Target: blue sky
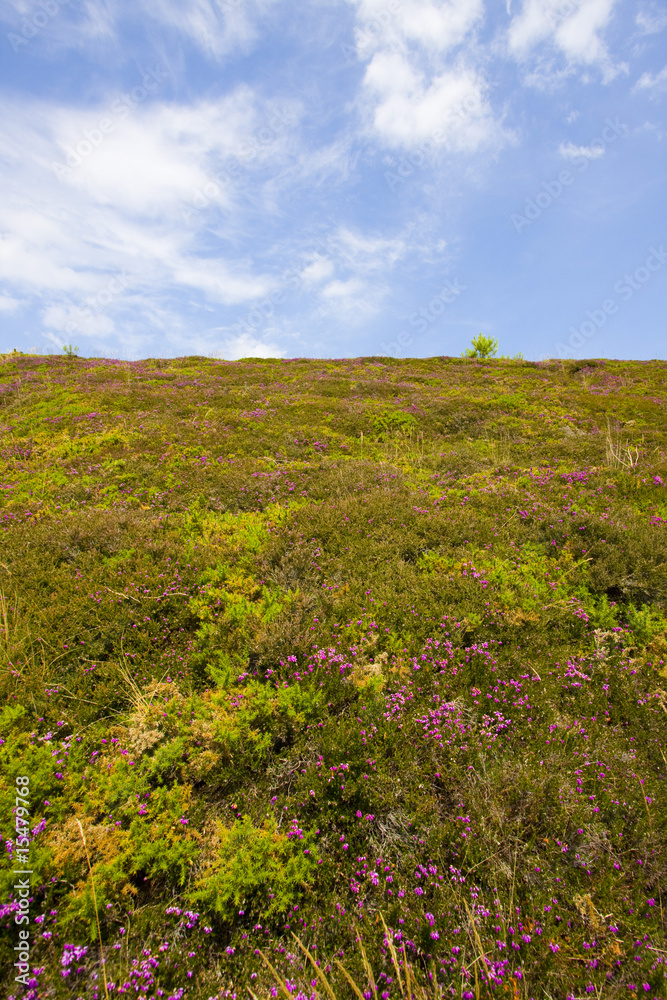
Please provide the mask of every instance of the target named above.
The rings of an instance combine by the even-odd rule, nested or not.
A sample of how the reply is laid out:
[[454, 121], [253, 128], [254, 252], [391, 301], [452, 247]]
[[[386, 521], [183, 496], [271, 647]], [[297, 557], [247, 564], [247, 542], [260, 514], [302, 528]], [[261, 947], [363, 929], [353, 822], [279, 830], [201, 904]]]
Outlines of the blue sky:
[[479, 331], [499, 339], [501, 353], [543, 357], [665, 358], [667, 267], [666, 186], [667, 8], [650, 0], [316, 0], [298, 4], [290, 0], [0, 0], [2, 58], [0, 62], [0, 350], [55, 351], [74, 343], [82, 354], [127, 358], [200, 354], [229, 358], [459, 355]]

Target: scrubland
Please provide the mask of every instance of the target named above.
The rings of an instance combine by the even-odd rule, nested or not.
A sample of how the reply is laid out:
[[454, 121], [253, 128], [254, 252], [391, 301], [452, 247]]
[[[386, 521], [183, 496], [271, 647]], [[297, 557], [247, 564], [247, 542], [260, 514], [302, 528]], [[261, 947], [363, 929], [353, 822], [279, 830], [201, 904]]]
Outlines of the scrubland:
[[[92, 1000], [122, 996], [156, 1000], [329, 996], [397, 1000], [403, 995], [521, 1000], [666, 996], [667, 812], [667, 363], [475, 361], [454, 358], [218, 361], [200, 357], [132, 362], [13, 354], [0, 357], [0, 895], [2, 979], [8, 996]], [[28, 987], [15, 983], [16, 779], [30, 780], [31, 976]]]

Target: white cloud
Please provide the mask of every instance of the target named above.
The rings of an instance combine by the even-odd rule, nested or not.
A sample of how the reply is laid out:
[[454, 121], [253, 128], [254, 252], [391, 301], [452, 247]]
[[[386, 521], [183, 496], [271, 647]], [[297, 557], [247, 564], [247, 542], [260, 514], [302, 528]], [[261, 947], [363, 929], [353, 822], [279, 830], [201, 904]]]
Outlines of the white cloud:
[[375, 55], [367, 69], [364, 83], [371, 108], [373, 132], [390, 148], [411, 148], [430, 141], [432, 146], [472, 152], [499, 134], [485, 99], [486, 87], [480, 73], [461, 62], [452, 68], [433, 75], [418, 67], [416, 59], [397, 52], [380, 52]]
[[79, 333], [87, 337], [103, 337], [112, 334], [115, 329], [115, 323], [107, 316], [81, 307], [71, 306], [54, 305], [46, 308], [42, 313], [42, 319], [44, 326], [47, 330], [64, 333], [68, 336]]
[[634, 91], [641, 90], [657, 90], [667, 86], [667, 65], [659, 73], [653, 74], [649, 72], [645, 72], [639, 79], [633, 88]]
[[575, 159], [581, 157], [588, 159], [596, 159], [604, 155], [605, 150], [604, 145], [578, 146], [571, 143], [562, 143], [559, 147], [559, 152], [561, 156], [567, 159]]
[[117, 98], [93, 114], [65, 108], [50, 113], [50, 140], [60, 148], [48, 165], [61, 182], [85, 192], [99, 204], [112, 204], [126, 211], [146, 216], [176, 214], [186, 204], [196, 209], [213, 204], [228, 208], [233, 201], [234, 181], [268, 161], [282, 158], [293, 125], [298, 121], [298, 107], [285, 108], [274, 101], [260, 110], [252, 90], [242, 87], [216, 102], [202, 101], [192, 105], [165, 104], [155, 100], [130, 108], [126, 98]]
[[[521, 11], [512, 18], [508, 33], [509, 52], [520, 60], [528, 59], [534, 51], [544, 44], [548, 45], [565, 59], [567, 65], [571, 69], [577, 66], [597, 66], [601, 68], [604, 80], [608, 81], [628, 67], [614, 66], [602, 37], [611, 20], [617, 0], [524, 0]], [[543, 68], [541, 76], [547, 76]]]
[[403, 0], [389, 4], [383, 0], [352, 0], [356, 9], [356, 45], [359, 58], [368, 61], [359, 102], [369, 133], [390, 149], [413, 148], [425, 142], [450, 150], [471, 152], [502, 138], [501, 131], [494, 121], [487, 99], [489, 89], [473, 52], [475, 30], [482, 21], [484, 9], [482, 0]]
[[364, 282], [357, 278], [351, 278], [345, 281], [337, 280], [331, 282], [324, 287], [322, 291], [322, 296], [326, 299], [354, 299], [360, 297], [365, 290], [366, 287]]
[[325, 280], [330, 277], [334, 270], [334, 266], [331, 260], [323, 257], [318, 256], [312, 263], [305, 267], [301, 273], [301, 280], [309, 284], [313, 284]]
[[405, 255], [407, 247], [406, 240], [402, 237], [389, 238], [365, 235], [343, 226], [329, 239], [332, 252], [342, 265], [346, 266], [356, 273], [368, 274], [389, 271], [399, 259]]
[[177, 284], [204, 292], [213, 301], [231, 305], [241, 304], [267, 295], [278, 282], [266, 277], [256, 277], [235, 269], [232, 264], [219, 260], [203, 260], [199, 258], [191, 258], [175, 262], [172, 270], [174, 279]]
[[384, 301], [388, 293], [387, 283], [378, 280], [370, 281], [354, 276], [344, 279], [337, 279], [324, 286], [321, 293], [320, 305], [316, 314], [323, 318], [344, 324], [348, 327], [362, 328], [380, 313]]
[[359, 55], [364, 57], [374, 50], [386, 49], [394, 45], [402, 49], [406, 48], [406, 43], [415, 43], [433, 52], [442, 53], [462, 43], [470, 31], [482, 19], [484, 6], [482, 0], [409, 0], [391, 3], [386, 0], [353, 0], [357, 10], [356, 38]]
[[[163, 320], [173, 330], [174, 317], [168, 309], [165, 319], [154, 303], [194, 291], [202, 302], [232, 306], [264, 297], [276, 287], [279, 278], [257, 270], [235, 250], [211, 249], [208, 228], [211, 212], [224, 215], [227, 240], [244, 225], [242, 203], [253, 189], [253, 211], [262, 211], [263, 185], [258, 172], [266, 163], [281, 164], [285, 160], [298, 115], [274, 99], [261, 105], [248, 87], [242, 87], [218, 101], [202, 100], [189, 106], [146, 99], [130, 113], [121, 114], [114, 99], [93, 111], [38, 102], [7, 101], [1, 110], [4, 124], [0, 142], [0, 183], [4, 192], [0, 208], [0, 277], [11, 294], [31, 297], [38, 305], [47, 331], [59, 333], [72, 324], [85, 336], [101, 337], [133, 327], [132, 313], [157, 330]], [[195, 220], [185, 221], [184, 209], [192, 205], [197, 189], [211, 195], [205, 211], [192, 211]], [[211, 174], [229, 164], [232, 157], [236, 166], [228, 184], [210, 188]], [[128, 276], [107, 302], [106, 288], [120, 273]], [[99, 298], [90, 315], [89, 300]], [[56, 172], [52, 167], [54, 160], [62, 165]]]
[[274, 342], [264, 340], [245, 333], [234, 336], [224, 336], [212, 350], [210, 344], [205, 351], [215, 357], [230, 360], [237, 360], [244, 357], [265, 358], [284, 358], [287, 352]]
[[[320, 240], [321, 249], [312, 260], [301, 270], [300, 277], [306, 286], [313, 286], [324, 281], [328, 282], [319, 293], [326, 299], [342, 298], [361, 292], [364, 281], [382, 282], [398, 261], [405, 256], [408, 249], [408, 241], [402, 236], [390, 238], [362, 233], [345, 226], [341, 226], [324, 240]], [[331, 280], [336, 272], [343, 276]]]

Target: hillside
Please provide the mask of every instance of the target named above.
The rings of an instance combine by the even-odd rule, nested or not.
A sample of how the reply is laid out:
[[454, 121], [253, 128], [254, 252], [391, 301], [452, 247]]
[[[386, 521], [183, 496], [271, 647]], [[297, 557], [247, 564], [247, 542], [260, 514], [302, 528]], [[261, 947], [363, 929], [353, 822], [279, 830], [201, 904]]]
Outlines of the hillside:
[[[106, 995], [191, 1000], [279, 995], [268, 960], [282, 979], [285, 998], [327, 994], [293, 937], [295, 932], [343, 996], [355, 996], [335, 959], [348, 969], [367, 1000], [401, 997], [389, 946], [392, 942], [430, 996], [534, 998], [667, 997], [667, 939], [661, 885], [667, 887], [667, 362], [556, 362], [356, 359], [219, 361], [203, 358], [128, 362], [14, 354], [0, 357], [0, 780], [1, 976], [10, 997], [100, 1000]], [[16, 984], [14, 961], [29, 940], [29, 985]], [[13, 886], [30, 870], [28, 906]], [[375, 979], [370, 981], [356, 937], [363, 942]]]

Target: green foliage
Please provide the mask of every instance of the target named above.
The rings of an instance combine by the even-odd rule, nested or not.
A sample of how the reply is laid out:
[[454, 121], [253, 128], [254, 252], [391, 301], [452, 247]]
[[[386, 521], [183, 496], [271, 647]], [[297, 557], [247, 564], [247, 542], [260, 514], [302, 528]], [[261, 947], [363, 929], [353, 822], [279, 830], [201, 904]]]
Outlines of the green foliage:
[[201, 879], [192, 900], [208, 905], [211, 910], [226, 920], [233, 920], [241, 909], [244, 915], [268, 918], [284, 915], [300, 899], [312, 883], [314, 861], [311, 852], [315, 839], [313, 832], [306, 834], [295, 825], [286, 833], [279, 832], [274, 821], [268, 819], [258, 829], [248, 815], [228, 828], [222, 826], [218, 828], [214, 855], [209, 869]]
[[409, 432], [416, 426], [416, 420], [413, 415], [400, 411], [396, 411], [384, 410], [372, 417], [371, 422], [372, 427], [379, 439], [381, 439], [396, 432]]
[[649, 646], [656, 638], [667, 636], [667, 619], [664, 612], [646, 604], [636, 607], [630, 603], [625, 609], [624, 616], [636, 642], [642, 646]]
[[481, 333], [471, 340], [472, 347], [465, 350], [464, 356], [468, 358], [477, 358], [484, 359], [496, 356], [498, 349], [498, 343], [497, 339], [485, 336]]
[[0, 732], [7, 733], [11, 727], [26, 715], [26, 710], [21, 704], [13, 705], [7, 705], [4, 706], [0, 714]]

